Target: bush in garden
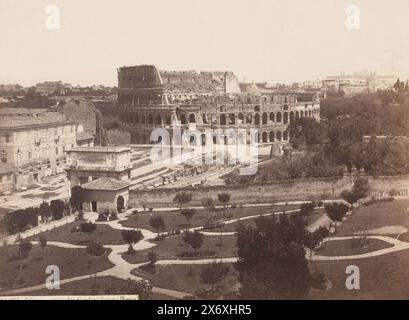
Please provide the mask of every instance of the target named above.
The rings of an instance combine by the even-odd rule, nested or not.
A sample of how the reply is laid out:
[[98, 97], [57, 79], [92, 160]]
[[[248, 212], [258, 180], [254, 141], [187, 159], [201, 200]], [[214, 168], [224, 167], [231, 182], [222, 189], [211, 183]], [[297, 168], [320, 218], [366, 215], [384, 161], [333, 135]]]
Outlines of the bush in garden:
[[88, 254], [92, 254], [94, 256], [100, 256], [104, 255], [106, 250], [103, 245], [102, 245], [98, 243], [93, 243], [95, 242], [91, 243], [87, 246], [86, 251]]

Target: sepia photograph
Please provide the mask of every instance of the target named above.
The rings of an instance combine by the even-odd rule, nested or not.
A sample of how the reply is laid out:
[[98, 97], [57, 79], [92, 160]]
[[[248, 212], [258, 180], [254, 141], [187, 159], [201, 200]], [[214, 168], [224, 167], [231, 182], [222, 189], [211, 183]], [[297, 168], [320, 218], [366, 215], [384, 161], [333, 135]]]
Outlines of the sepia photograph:
[[[119, 300], [154, 301], [154, 315], [193, 318], [195, 314], [253, 316], [256, 308], [251, 301], [268, 300], [409, 300], [409, 57], [408, 0], [83, 0], [0, 0], [0, 300]], [[189, 305], [202, 300], [200, 309]]]

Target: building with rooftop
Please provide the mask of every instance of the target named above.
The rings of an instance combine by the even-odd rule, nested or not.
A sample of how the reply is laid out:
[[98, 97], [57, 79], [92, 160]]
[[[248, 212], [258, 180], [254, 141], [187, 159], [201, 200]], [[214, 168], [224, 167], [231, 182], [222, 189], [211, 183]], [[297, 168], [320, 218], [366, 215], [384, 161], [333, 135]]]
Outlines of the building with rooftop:
[[119, 180], [107, 177], [102, 177], [84, 184], [82, 186], [84, 190], [84, 210], [89, 211], [103, 213], [107, 211], [110, 212], [120, 212], [127, 207], [129, 196], [129, 191], [130, 183], [127, 181]]
[[130, 179], [131, 171], [131, 149], [128, 147], [105, 147], [96, 146], [92, 147], [76, 147], [66, 150], [67, 156], [66, 166], [65, 168], [71, 187], [84, 184], [95, 180], [102, 177], [112, 178], [117, 180], [126, 181]]
[[59, 113], [53, 112], [36, 112], [30, 115], [22, 113], [18, 110], [19, 114], [13, 116], [9, 113], [0, 118], [0, 166], [3, 167], [13, 168], [13, 189], [19, 190], [37, 182], [47, 176], [62, 172], [65, 161], [65, 148], [75, 147], [76, 141], [75, 122], [69, 120]]

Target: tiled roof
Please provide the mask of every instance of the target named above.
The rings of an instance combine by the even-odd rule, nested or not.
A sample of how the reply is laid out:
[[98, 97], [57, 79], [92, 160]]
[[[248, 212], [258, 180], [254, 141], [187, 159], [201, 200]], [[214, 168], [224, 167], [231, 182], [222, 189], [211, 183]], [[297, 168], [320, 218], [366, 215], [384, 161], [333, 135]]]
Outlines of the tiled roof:
[[78, 141], [89, 140], [94, 139], [94, 135], [90, 134], [92, 133], [84, 132], [77, 132], [76, 135], [76, 140]]
[[81, 186], [85, 189], [92, 190], [100, 190], [115, 191], [120, 190], [126, 188], [130, 186], [130, 183], [126, 181], [123, 181], [107, 177], [102, 177], [87, 183]]
[[6, 116], [0, 118], [0, 128], [6, 128], [10, 129], [15, 128], [31, 126], [45, 125], [61, 123], [70, 123], [73, 121], [68, 121], [65, 116], [59, 113], [55, 112], [48, 113], [44, 113], [38, 116]]

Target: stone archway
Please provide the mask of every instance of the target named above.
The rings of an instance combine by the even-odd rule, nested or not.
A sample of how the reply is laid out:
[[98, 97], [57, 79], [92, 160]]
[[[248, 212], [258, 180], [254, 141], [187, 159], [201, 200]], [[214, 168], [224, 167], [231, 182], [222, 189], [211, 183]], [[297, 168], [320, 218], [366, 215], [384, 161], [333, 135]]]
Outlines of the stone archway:
[[120, 194], [117, 198], [116, 205], [117, 205], [117, 209], [118, 213], [122, 212], [125, 208], [125, 200], [123, 196], [121, 195]]

